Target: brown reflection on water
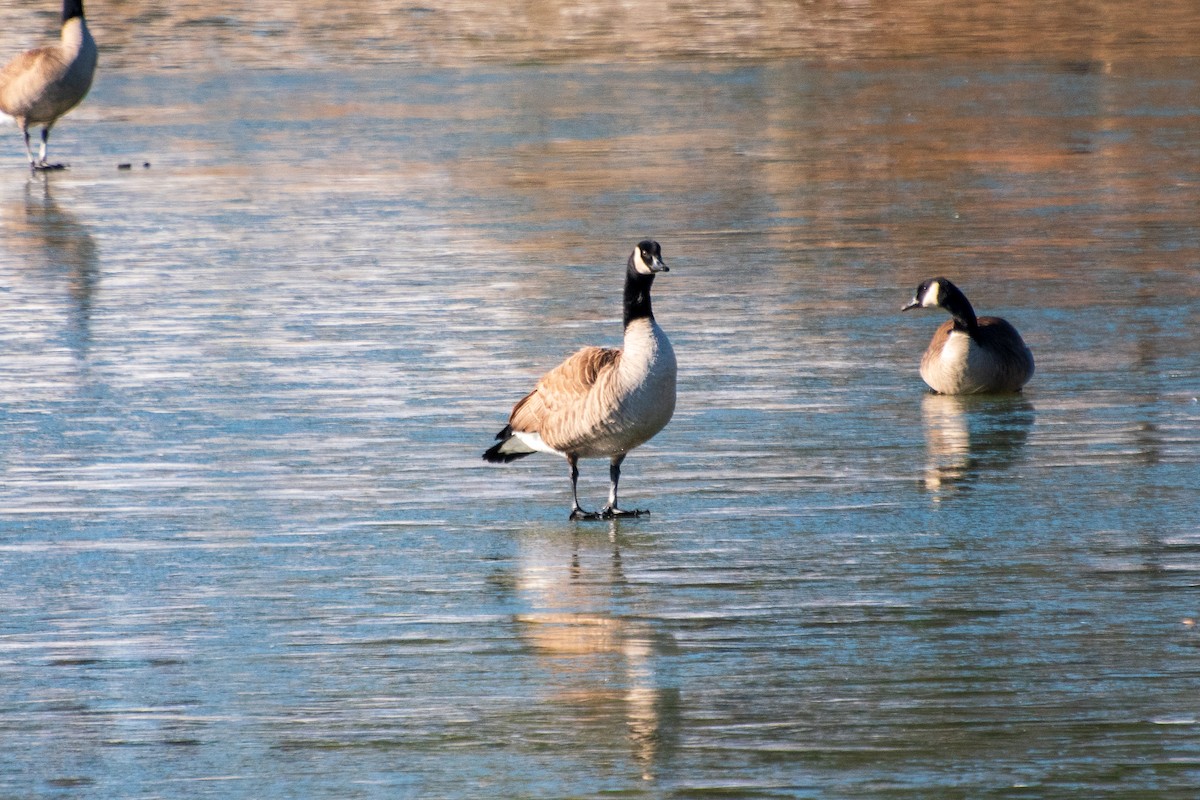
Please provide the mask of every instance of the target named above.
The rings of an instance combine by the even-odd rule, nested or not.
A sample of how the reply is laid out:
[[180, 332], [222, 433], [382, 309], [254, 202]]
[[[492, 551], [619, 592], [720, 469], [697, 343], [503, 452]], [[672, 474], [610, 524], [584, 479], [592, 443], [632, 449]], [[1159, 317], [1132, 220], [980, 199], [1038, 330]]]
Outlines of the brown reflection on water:
[[[1142, 4], [1105, 0], [1050, 4], [1027, 0], [949, 4], [930, 0], [848, 2], [775, 0], [713, 4], [700, 2], [663, 3], [652, 0], [593, 0], [587, 3], [547, 2], [501, 3], [449, 0], [416, 4], [394, 0], [364, 5], [296, 2], [250, 5], [187, 0], [166, 5], [136, 0], [115, 5], [94, 3], [88, 9], [102, 52], [102, 65], [121, 68], [136, 64], [168, 68], [220, 63], [256, 66], [307, 66], [339, 60], [352, 53], [357, 63], [401, 62], [445, 65], [480, 59], [513, 62], [583, 60], [598, 62], [624, 62], [686, 57], [843, 59], [931, 55], [1065, 59], [1083, 63], [1153, 51], [1175, 55], [1194, 55], [1200, 36], [1200, 19], [1192, 2], [1173, 0], [1155, 3], [1151, 14]], [[0, 27], [19, 39], [55, 27], [57, 8], [52, 2], [32, 11], [28, 4], [9, 1], [0, 6]]]
[[[762, 173], [785, 216], [812, 221], [811, 230], [820, 237], [801, 245], [810, 249], [873, 250], [883, 270], [898, 266], [906, 284], [941, 273], [985, 276], [1000, 269], [1009, 280], [1054, 280], [1073, 270], [1106, 267], [1095, 244], [1107, 241], [1107, 253], [1120, 254], [1122, 269], [1190, 271], [1200, 252], [1186, 209], [1196, 199], [1195, 171], [1170, 154], [1169, 140], [1196, 134], [1196, 118], [1147, 112], [1161, 102], [1180, 111], [1196, 103], [1196, 85], [1173, 81], [1171, 68], [1159, 79], [1141, 72], [1065, 67], [1038, 77], [1000, 66], [996, 72], [908, 69], [902, 64], [880, 72], [864, 66], [858, 80], [847, 80], [847, 72], [808, 67], [782, 71], [766, 93], [781, 100], [770, 105], [770, 154]], [[1096, 302], [1111, 286], [1098, 282], [1053, 299], [1071, 307]], [[1145, 98], [1136, 87], [1171, 83], [1174, 95]], [[793, 88], [802, 80], [810, 81], [807, 91]]]
[[72, 213], [57, 202], [54, 189], [46, 176], [37, 176], [26, 182], [23, 199], [7, 203], [0, 217], [0, 238], [7, 253], [5, 263], [12, 266], [2, 271], [5, 289], [16, 288], [22, 298], [20, 305], [26, 309], [53, 308], [64, 304], [62, 315], [36, 315], [38, 325], [61, 324], [65, 332], [63, 338], [78, 357], [84, 355], [87, 346], [91, 313], [98, 272], [98, 249], [89, 229]]
[[646, 780], [654, 778], [655, 764], [666, 755], [661, 751], [674, 739], [675, 716], [671, 709], [676, 692], [664, 685], [658, 669], [668, 643], [648, 625], [617, 612], [615, 606], [628, 601], [632, 588], [623, 574], [616, 523], [609, 548], [576, 534], [565, 538], [560, 529], [523, 539], [515, 583], [518, 596], [528, 610], [518, 616], [519, 634], [548, 673], [542, 691], [550, 717], [545, 724], [558, 724], [565, 713], [579, 722], [569, 735], [574, 739], [628, 740], [631, 756]]
[[[1174, 299], [1200, 297], [1200, 286], [1188, 279], [1200, 257], [1192, 210], [1199, 185], [1192, 157], [1200, 134], [1197, 85], [1166, 63], [1117, 68], [1069, 63], [1031, 70], [1004, 64], [981, 68], [895, 62], [832, 66], [796, 62], [731, 70], [693, 66], [655, 76], [583, 71], [516, 90], [493, 110], [531, 128], [511, 144], [444, 165], [452, 184], [481, 198], [519, 199], [528, 219], [555, 228], [555, 245], [570, 259], [617, 264], [634, 238], [653, 233], [686, 268], [669, 280], [697, 280], [697, 268], [712, 274], [751, 255], [770, 253], [773, 275], [740, 284], [737, 292], [776, 298], [760, 311], [785, 309], [799, 328], [832, 299], [813, 289], [834, 292], [850, 314], [881, 315], [925, 278], [944, 273], [958, 280], [981, 312], [1010, 316], [1052, 368], [1102, 359], [1111, 367], [1127, 357], [1123, 344], [1103, 353], [1059, 340], [1049, 352], [1022, 307], [1073, 309], [1128, 304], [1127, 276], [1140, 274], [1169, 288]], [[561, 271], [545, 259], [545, 240], [530, 236], [489, 243], [486, 248], [516, 263], [534, 262], [513, 279], [541, 283]], [[548, 134], [536, 125], [575, 120], [588, 134]], [[477, 209], [448, 209], [455, 225], [467, 226]], [[928, 333], [913, 328], [912, 346]], [[870, 304], [857, 290], [873, 292]]]
[[1024, 398], [965, 397], [928, 394], [922, 398], [921, 410], [926, 442], [926, 465], [924, 473], [924, 485], [934, 502], [939, 502], [954, 494], [970, 488], [975, 481], [998, 477], [1002, 471], [1019, 459], [1035, 419], [1034, 407]]

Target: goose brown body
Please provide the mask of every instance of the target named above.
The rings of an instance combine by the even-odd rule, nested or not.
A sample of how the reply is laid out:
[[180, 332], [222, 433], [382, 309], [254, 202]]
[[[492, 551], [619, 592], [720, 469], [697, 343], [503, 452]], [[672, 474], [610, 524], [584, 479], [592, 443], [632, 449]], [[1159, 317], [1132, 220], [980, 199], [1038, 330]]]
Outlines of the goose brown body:
[[666, 337], [643, 322], [634, 322], [635, 330], [626, 331], [626, 349], [591, 347], [582, 349], [545, 375], [532, 392], [514, 406], [509, 425], [516, 434], [536, 435], [552, 452], [571, 453], [580, 458], [610, 457], [626, 452], [648, 441], [670, 421], [675, 406], [675, 358]]
[[[30, 50], [16, 56], [0, 70], [0, 111], [14, 118], [24, 138], [28, 158], [32, 167], [45, 169], [59, 166], [46, 164], [46, 151], [50, 130], [57, 120], [84, 99], [91, 87], [98, 56], [97, 48], [84, 20], [82, 0], [64, 0], [60, 41], [56, 44]], [[41, 125], [42, 129], [40, 157], [35, 160], [29, 143], [29, 128]]]
[[1016, 329], [1006, 320], [996, 317], [977, 317], [962, 291], [945, 278], [935, 278], [921, 284], [912, 301], [901, 310], [922, 307], [940, 307], [952, 314], [952, 319], [945, 322], [936, 330], [921, 360], [920, 375], [929, 387], [938, 393], [952, 395], [987, 393], [1008, 393], [1020, 391], [1032, 376], [1035, 368], [1032, 353]]
[[[630, 257], [626, 276], [624, 342], [623, 348], [584, 347], [543, 376], [531, 392], [515, 404], [506, 427], [495, 437], [500, 441], [484, 454], [484, 460], [501, 464], [539, 451], [563, 455], [570, 465], [573, 501], [572, 518], [620, 516], [645, 512], [625, 512], [616, 505], [620, 466], [627, 453], [652, 438], [670, 421], [675, 407], [677, 366], [672, 344], [652, 316], [649, 293], [655, 272], [668, 270], [662, 262], [658, 244], [648, 240], [639, 244]], [[610, 503], [598, 514], [581, 511], [576, 494], [578, 460], [582, 458], [610, 458]]]

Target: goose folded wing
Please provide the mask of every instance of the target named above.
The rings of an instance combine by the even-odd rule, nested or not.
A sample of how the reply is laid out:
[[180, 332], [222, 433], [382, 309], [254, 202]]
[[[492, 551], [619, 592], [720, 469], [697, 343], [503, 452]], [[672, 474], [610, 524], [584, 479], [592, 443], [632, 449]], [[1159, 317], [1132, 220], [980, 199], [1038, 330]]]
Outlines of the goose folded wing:
[[618, 349], [587, 347], [577, 352], [542, 377], [533, 391], [514, 406], [510, 419], [510, 424], [514, 431], [544, 433], [547, 426], [552, 428], [565, 417], [570, 417], [583, 408], [585, 400], [602, 374], [616, 363], [622, 352]]
[[0, 69], [0, 92], [17, 88], [14, 82], [24, 75], [29, 74], [32, 69], [43, 56], [44, 49], [40, 48], [26, 51], [14, 57]]

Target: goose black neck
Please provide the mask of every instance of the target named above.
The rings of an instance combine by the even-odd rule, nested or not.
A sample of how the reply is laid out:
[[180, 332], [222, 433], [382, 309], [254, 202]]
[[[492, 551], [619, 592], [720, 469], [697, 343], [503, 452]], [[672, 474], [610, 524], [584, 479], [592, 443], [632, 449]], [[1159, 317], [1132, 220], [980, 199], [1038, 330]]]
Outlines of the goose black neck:
[[64, 0], [62, 8], [62, 22], [65, 23], [71, 19], [84, 17], [83, 0]]
[[624, 323], [626, 327], [632, 322], [639, 319], [646, 319], [653, 320], [650, 292], [654, 278], [654, 274], [643, 274], [634, 269], [631, 256], [631, 262], [627, 271], [624, 290]]
[[977, 318], [972, 306], [964, 294], [955, 286], [947, 281], [943, 286], [942, 296], [939, 303], [944, 309], [952, 315], [956, 329], [971, 333], [977, 328]]

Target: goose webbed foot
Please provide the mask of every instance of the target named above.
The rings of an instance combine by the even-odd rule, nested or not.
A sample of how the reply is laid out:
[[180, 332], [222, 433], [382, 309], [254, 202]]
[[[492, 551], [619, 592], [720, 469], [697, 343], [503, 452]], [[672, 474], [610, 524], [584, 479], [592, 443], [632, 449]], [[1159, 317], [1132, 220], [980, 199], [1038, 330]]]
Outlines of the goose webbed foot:
[[639, 509], [628, 510], [610, 506], [607, 506], [599, 511], [586, 511], [578, 507], [574, 508], [570, 515], [569, 520], [573, 521], [588, 520], [611, 520], [621, 518], [638, 517], [651, 514], [649, 510]]
[[615, 506], [607, 506], [598, 513], [602, 519], [612, 519], [630, 517], [638, 517], [651, 514], [648, 509], [622, 509]]
[[569, 516], [570, 521], [589, 520], [611, 520], [621, 518], [639, 517], [651, 514], [648, 509], [623, 509], [611, 506], [607, 506], [599, 511], [586, 511], [578, 507], [574, 508]]
[[31, 170], [35, 172], [54, 171], [63, 170], [67, 169], [67, 164], [63, 163], [51, 163], [43, 161], [31, 163]]

